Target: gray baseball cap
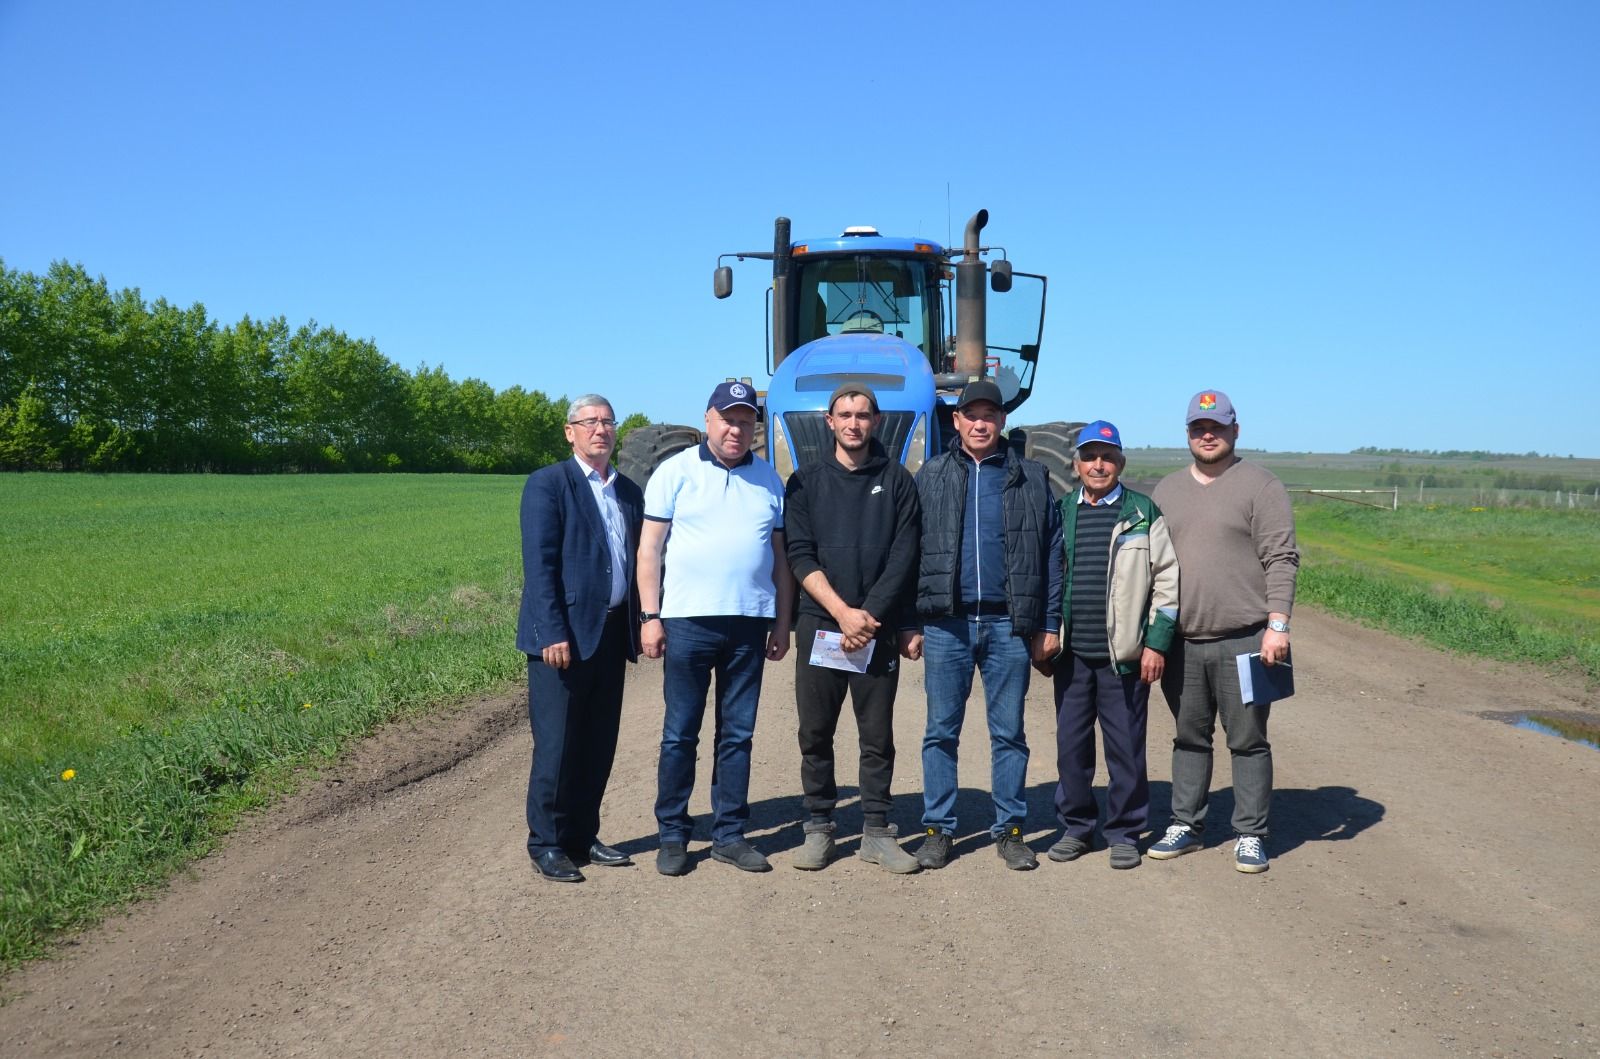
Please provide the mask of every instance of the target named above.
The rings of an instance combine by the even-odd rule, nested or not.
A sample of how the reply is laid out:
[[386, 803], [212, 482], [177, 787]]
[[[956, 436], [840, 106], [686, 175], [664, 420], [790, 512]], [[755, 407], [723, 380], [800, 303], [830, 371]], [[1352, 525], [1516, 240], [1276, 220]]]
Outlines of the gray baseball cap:
[[1189, 402], [1185, 421], [1186, 425], [1202, 419], [1210, 420], [1225, 426], [1234, 424], [1237, 420], [1235, 409], [1228, 395], [1221, 391], [1213, 389], [1201, 391], [1193, 396]]

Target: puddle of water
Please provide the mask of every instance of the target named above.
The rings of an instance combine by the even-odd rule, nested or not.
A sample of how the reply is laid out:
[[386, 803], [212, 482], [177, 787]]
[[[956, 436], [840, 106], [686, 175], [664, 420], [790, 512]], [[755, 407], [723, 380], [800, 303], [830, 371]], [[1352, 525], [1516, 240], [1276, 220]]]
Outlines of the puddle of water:
[[1600, 751], [1600, 718], [1585, 714], [1569, 712], [1492, 712], [1482, 714], [1487, 718], [1501, 721], [1518, 728], [1556, 737]]

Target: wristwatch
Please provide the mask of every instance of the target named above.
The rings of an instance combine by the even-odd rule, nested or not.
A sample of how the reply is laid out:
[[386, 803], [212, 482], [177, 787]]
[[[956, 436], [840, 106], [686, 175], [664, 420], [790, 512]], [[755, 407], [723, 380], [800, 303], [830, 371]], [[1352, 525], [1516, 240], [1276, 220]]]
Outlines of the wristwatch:
[[1275, 619], [1270, 619], [1267, 624], [1267, 628], [1272, 631], [1277, 633], [1288, 634], [1290, 631], [1290, 624], [1286, 621]]
[[640, 612], [639, 619], [641, 625], [646, 624], [651, 621], [659, 619], [661, 616], [659, 612]]

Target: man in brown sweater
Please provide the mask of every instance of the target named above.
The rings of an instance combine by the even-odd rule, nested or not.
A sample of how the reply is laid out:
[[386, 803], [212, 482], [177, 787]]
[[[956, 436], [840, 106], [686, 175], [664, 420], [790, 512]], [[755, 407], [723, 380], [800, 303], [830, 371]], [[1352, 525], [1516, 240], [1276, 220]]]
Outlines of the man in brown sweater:
[[1234, 454], [1239, 428], [1232, 402], [1221, 390], [1206, 390], [1192, 397], [1185, 417], [1193, 465], [1164, 477], [1152, 494], [1165, 516], [1183, 573], [1180, 584], [1179, 639], [1169, 653], [1161, 688], [1176, 722], [1172, 769], [1172, 824], [1148, 852], [1153, 859], [1170, 859], [1201, 848], [1212, 769], [1212, 736], [1220, 715], [1232, 760], [1234, 791], [1235, 868], [1248, 874], [1268, 870], [1265, 847], [1273, 778], [1267, 723], [1271, 705], [1243, 705], [1236, 663], [1237, 655], [1259, 651], [1265, 665], [1288, 663], [1289, 627], [1299, 561], [1291, 505], [1284, 486], [1272, 473]]

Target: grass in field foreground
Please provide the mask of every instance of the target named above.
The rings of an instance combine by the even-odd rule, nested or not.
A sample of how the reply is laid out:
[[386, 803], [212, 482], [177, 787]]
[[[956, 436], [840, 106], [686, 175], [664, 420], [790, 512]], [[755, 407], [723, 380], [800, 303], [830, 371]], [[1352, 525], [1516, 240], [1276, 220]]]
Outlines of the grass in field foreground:
[[87, 922], [203, 850], [239, 810], [258, 802], [297, 765], [324, 755], [396, 712], [505, 682], [522, 669], [512, 639], [520, 573], [517, 557], [516, 502], [521, 479], [468, 476], [298, 477], [113, 477], [31, 475], [0, 477], [1, 543], [9, 575], [0, 581], [0, 875], [0, 968], [39, 954], [52, 934]]
[[1397, 512], [1311, 501], [1297, 507], [1297, 525], [1304, 556], [1299, 585], [1299, 599], [1389, 630], [1418, 637], [1446, 648], [1561, 670], [1578, 670], [1589, 683], [1600, 683], [1600, 516], [1585, 511], [1403, 507]]

